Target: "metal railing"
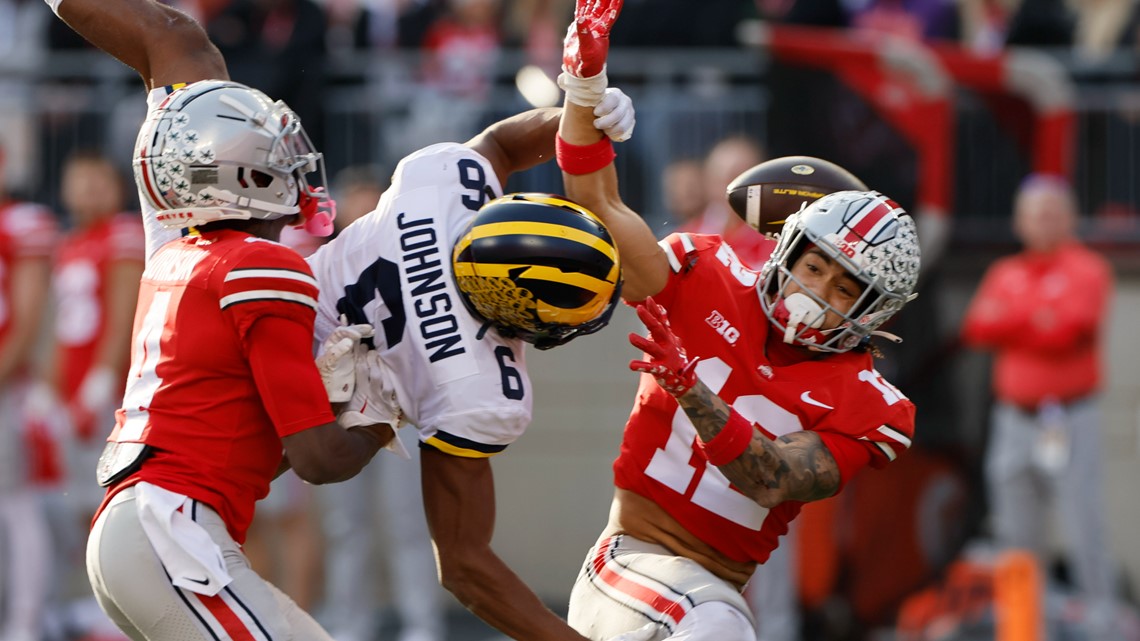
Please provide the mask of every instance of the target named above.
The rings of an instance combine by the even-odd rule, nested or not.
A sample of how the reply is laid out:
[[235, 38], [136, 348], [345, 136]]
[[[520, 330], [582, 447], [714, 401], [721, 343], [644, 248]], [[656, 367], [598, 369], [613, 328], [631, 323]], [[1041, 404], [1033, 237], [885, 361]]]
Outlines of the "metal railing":
[[[711, 50], [621, 50], [610, 53], [610, 79], [634, 98], [639, 124], [633, 140], [620, 146], [618, 165], [627, 201], [649, 218], [661, 223], [667, 219], [661, 175], [666, 163], [678, 157], [701, 157], [720, 137], [743, 132], [766, 144], [772, 136], [770, 117], [773, 104], [793, 105], [811, 92], [772, 87], [774, 59], [763, 49], [740, 48]], [[529, 108], [516, 86], [516, 73], [529, 62], [520, 51], [503, 51], [487, 80], [487, 92], [481, 97], [458, 97], [435, 91], [419, 79], [421, 57], [416, 52], [388, 51], [328, 58], [322, 73], [320, 138], [332, 172], [349, 165], [374, 162], [389, 167], [413, 148], [446, 139], [463, 140], [496, 119]], [[51, 54], [32, 67], [0, 67], [0, 138], [9, 148], [9, 177], [18, 190], [57, 206], [58, 169], [64, 155], [76, 147], [100, 147], [126, 163], [144, 107], [141, 84], [131, 70], [97, 52]], [[1085, 215], [1086, 234], [1100, 243], [1132, 245], [1140, 241], [1140, 196], [1135, 177], [1140, 169], [1140, 86], [1134, 81], [1138, 65], [1133, 57], [1123, 54], [1095, 65], [1063, 54], [1055, 56], [1075, 83], [1073, 177]], [[953, 92], [954, 138], [951, 220], [954, 237], [960, 242], [977, 243], [1008, 238], [1008, 210], [1014, 187], [1032, 165], [1017, 125], [994, 115], [991, 98], [957, 86]], [[514, 179], [508, 189], [560, 191], [558, 171], [546, 165]], [[891, 169], [901, 185], [915, 180], [914, 169], [902, 163]], [[822, 123], [805, 121], [795, 124], [807, 132]], [[848, 92], [839, 99], [861, 101], [857, 92]], [[914, 197], [903, 188], [899, 199]]]

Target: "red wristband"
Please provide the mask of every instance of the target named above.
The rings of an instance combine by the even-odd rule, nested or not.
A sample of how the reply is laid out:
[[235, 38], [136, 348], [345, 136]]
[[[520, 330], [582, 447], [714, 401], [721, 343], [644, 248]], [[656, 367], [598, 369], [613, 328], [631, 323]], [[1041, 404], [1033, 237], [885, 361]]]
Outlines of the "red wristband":
[[714, 465], [718, 466], [729, 463], [737, 458], [747, 450], [753, 435], [753, 424], [733, 409], [724, 427], [712, 440], [706, 442], [697, 438], [709, 462]]
[[601, 169], [610, 164], [616, 156], [610, 139], [604, 136], [598, 142], [588, 145], [573, 145], [563, 140], [561, 136], [556, 135], [556, 157], [559, 167], [565, 172], [572, 175], [582, 175], [592, 173]]

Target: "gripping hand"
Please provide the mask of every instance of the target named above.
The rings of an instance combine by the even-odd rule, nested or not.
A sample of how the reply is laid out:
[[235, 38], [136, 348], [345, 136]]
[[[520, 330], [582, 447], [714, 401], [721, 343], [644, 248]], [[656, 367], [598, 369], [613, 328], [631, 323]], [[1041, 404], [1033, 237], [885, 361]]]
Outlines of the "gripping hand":
[[370, 350], [363, 353], [355, 362], [355, 384], [353, 393], [337, 418], [337, 422], [345, 428], [384, 423], [396, 428], [399, 424], [402, 417], [402, 412], [397, 399], [394, 374], [381, 357], [378, 350]]
[[[342, 403], [352, 399], [356, 378], [356, 364], [366, 348], [361, 341], [374, 335], [374, 327], [368, 323], [355, 325], [342, 325], [333, 330], [319, 348], [316, 363], [331, 403]], [[343, 315], [342, 323], [346, 321]]]
[[623, 142], [629, 139], [633, 132], [635, 124], [635, 112], [631, 99], [618, 88], [611, 87], [606, 89], [600, 102], [594, 109], [594, 114], [596, 118], [593, 123], [595, 128], [601, 131], [614, 142]]
[[650, 357], [650, 361], [632, 360], [629, 365], [631, 370], [648, 373], [654, 376], [660, 386], [675, 397], [682, 395], [698, 382], [695, 370], [698, 359], [689, 360], [678, 338], [671, 329], [665, 309], [650, 297], [636, 307], [637, 314], [649, 330], [649, 339], [632, 332], [629, 337], [631, 344], [642, 350]]
[[576, 0], [574, 22], [569, 27], [564, 41], [563, 60], [563, 68], [565, 72], [577, 78], [589, 78], [603, 73], [608, 53], [610, 32], [622, 7], [623, 0]]

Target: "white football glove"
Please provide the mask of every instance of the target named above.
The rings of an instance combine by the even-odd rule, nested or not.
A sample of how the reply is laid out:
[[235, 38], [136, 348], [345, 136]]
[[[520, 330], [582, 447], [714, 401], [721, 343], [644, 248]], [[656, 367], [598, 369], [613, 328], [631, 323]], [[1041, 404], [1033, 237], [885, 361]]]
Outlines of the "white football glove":
[[357, 359], [355, 367], [355, 380], [354, 391], [337, 418], [337, 422], [346, 429], [359, 426], [386, 423], [396, 430], [402, 417], [402, 411], [398, 403], [394, 381], [394, 375], [381, 358], [378, 350], [368, 350]]
[[605, 90], [604, 95], [594, 109], [594, 114], [597, 118], [593, 122], [595, 128], [603, 132], [614, 142], [624, 142], [631, 137], [636, 123], [635, 118], [635, 111], [631, 99], [618, 88], [610, 87]]
[[[362, 339], [374, 336], [374, 328], [371, 324], [341, 325], [333, 330], [320, 347], [315, 361], [331, 403], [342, 403], [350, 400], [353, 394], [356, 377], [357, 362], [367, 348], [361, 344]], [[342, 315], [342, 322], [346, 321]]]
[[[383, 361], [377, 350], [368, 350], [356, 360], [356, 379], [352, 397], [345, 405], [337, 417], [337, 423], [346, 429], [383, 423], [389, 425], [395, 433], [400, 426], [404, 414], [398, 402], [393, 373]], [[410, 459], [410, 455], [397, 435], [395, 434], [384, 448], [393, 452], [404, 459]]]

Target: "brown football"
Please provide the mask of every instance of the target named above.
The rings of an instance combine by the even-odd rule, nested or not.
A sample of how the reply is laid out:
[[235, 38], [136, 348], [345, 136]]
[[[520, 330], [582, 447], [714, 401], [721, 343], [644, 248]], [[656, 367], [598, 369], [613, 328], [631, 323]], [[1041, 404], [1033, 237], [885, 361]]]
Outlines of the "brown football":
[[786, 156], [765, 161], [741, 173], [727, 186], [727, 197], [732, 209], [752, 227], [764, 233], [778, 233], [788, 217], [798, 211], [802, 206], [830, 193], [847, 190], [865, 191], [869, 188], [850, 172], [832, 162], [809, 156]]

